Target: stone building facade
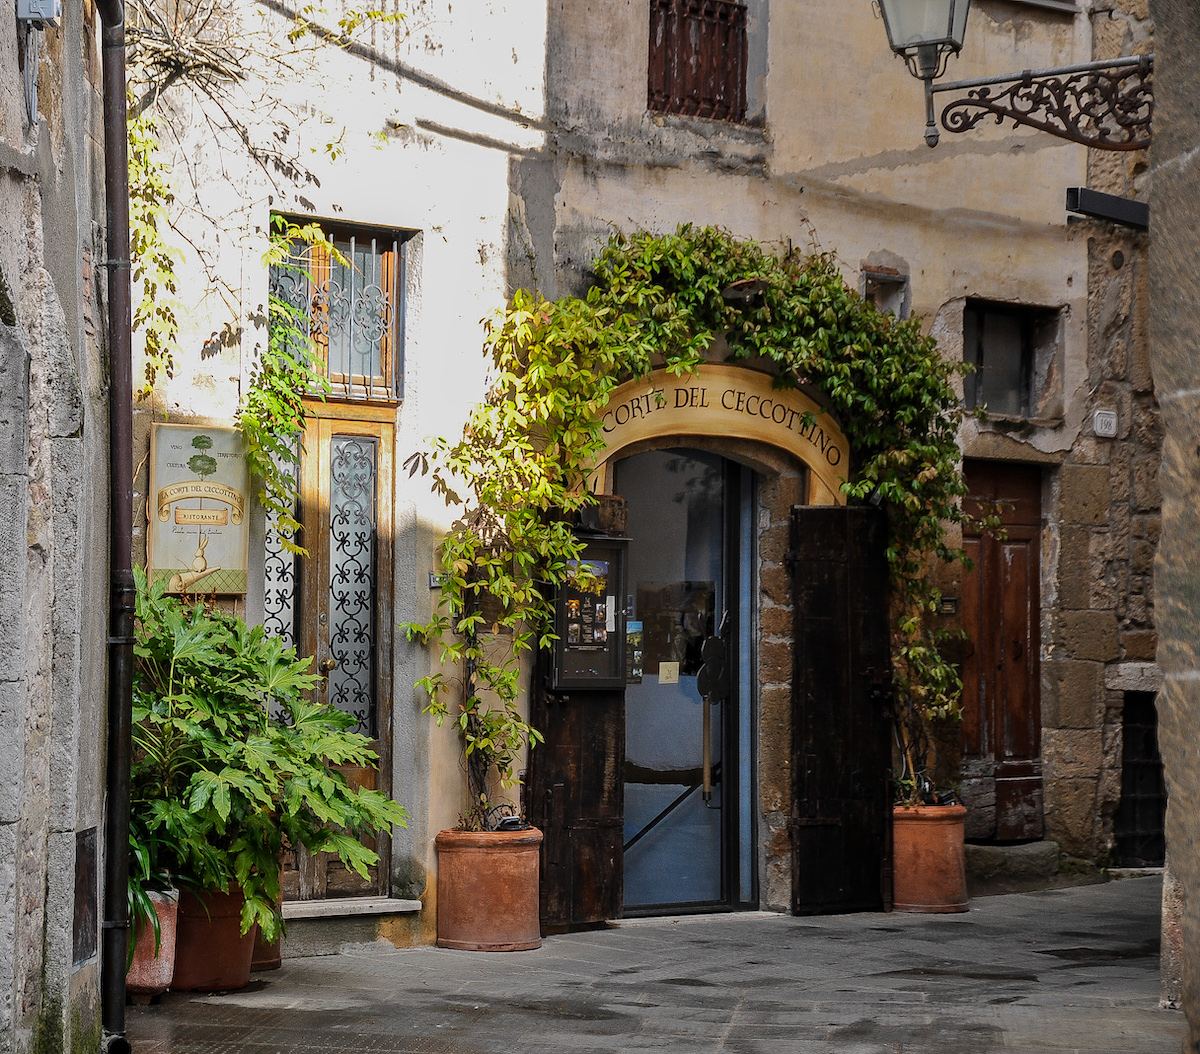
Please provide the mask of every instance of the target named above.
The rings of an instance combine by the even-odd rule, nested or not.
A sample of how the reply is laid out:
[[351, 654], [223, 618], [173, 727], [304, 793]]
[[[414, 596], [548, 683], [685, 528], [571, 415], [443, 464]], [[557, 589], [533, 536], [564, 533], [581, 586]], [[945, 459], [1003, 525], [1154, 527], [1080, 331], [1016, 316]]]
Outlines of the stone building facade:
[[[1159, 527], [1158, 456], [1161, 428], [1148, 364], [1145, 237], [1095, 221], [1068, 225], [1062, 204], [1067, 186], [1088, 186], [1127, 196], [1141, 192], [1145, 158], [1101, 156], [1036, 132], [987, 125], [929, 151], [922, 141], [921, 90], [891, 54], [869, 4], [725, 4], [745, 18], [744, 107], [725, 119], [656, 96], [651, 21], [672, 6], [666, 2], [561, 0], [513, 18], [503, 4], [480, 2], [469, 23], [438, 0], [408, 6], [404, 26], [375, 30], [360, 44], [320, 55], [318, 81], [344, 89], [324, 94], [299, 81], [275, 86], [302, 121], [288, 142], [318, 149], [334, 127], [340, 161], [307, 160], [320, 179], [297, 187], [271, 182], [233, 146], [209, 151], [202, 99], [179, 85], [159, 100], [183, 224], [202, 251], [189, 257], [183, 288], [212, 290], [213, 267], [229, 295], [188, 301], [179, 373], [141, 407], [142, 449], [153, 422], [230, 423], [252, 367], [269, 277], [260, 260], [270, 212], [322, 219], [336, 228], [393, 234], [405, 245], [403, 368], [390, 397], [372, 413], [400, 464], [433, 434], [453, 435], [487, 381], [476, 322], [524, 285], [552, 298], [584, 289], [592, 260], [613, 229], [671, 231], [680, 223], [714, 224], [782, 250], [813, 245], [834, 253], [847, 282], [890, 311], [918, 313], [950, 359], [978, 356], [979, 328], [995, 317], [1021, 329], [1026, 366], [1013, 385], [1014, 409], [966, 424], [960, 440], [971, 472], [1018, 474], [1037, 495], [1024, 541], [1035, 584], [1022, 602], [1032, 621], [1020, 653], [1029, 681], [1026, 752], [1005, 769], [992, 741], [968, 759], [974, 838], [1003, 843], [1046, 841], [1090, 865], [1112, 859], [1121, 794], [1123, 717], [1129, 695], [1158, 689], [1152, 565]], [[744, 776], [753, 790], [753, 904], [788, 909], [791, 884], [791, 612], [786, 570], [787, 509], [805, 498], [800, 467], [718, 436], [678, 436], [663, 446], [705, 449], [756, 473], [752, 503], [754, 661], [748, 679], [754, 736]], [[389, 737], [388, 782], [414, 820], [393, 838], [391, 896], [433, 906], [434, 834], [455, 821], [462, 782], [452, 729], [432, 727], [412, 686], [432, 662], [425, 652], [394, 639], [385, 662], [392, 693], [379, 703]], [[1137, 6], [978, 0], [954, 77], [1065, 64], [1148, 49], [1148, 22]], [[433, 548], [449, 514], [417, 481], [386, 479], [392, 511], [392, 572], [382, 610], [390, 625], [428, 615]], [[243, 611], [256, 621], [272, 606], [259, 519]], [[432, 909], [411, 918], [396, 908], [384, 921], [353, 924], [399, 942], [430, 939]], [[962, 621], [971, 585], [955, 572], [944, 579], [950, 627]], [[1097, 435], [1096, 410], [1116, 411], [1116, 436]]]
[[1168, 874], [1164, 889], [1163, 962], [1164, 999], [1182, 1004], [1190, 1023], [1183, 1050], [1200, 1052], [1200, 970], [1194, 950], [1200, 946], [1200, 859], [1196, 820], [1200, 813], [1200, 772], [1195, 751], [1197, 716], [1200, 712], [1197, 635], [1200, 618], [1195, 551], [1198, 524], [1196, 513], [1197, 390], [1200, 383], [1195, 352], [1200, 315], [1191, 265], [1200, 249], [1195, 220], [1200, 191], [1191, 161], [1200, 139], [1200, 126], [1193, 102], [1200, 80], [1200, 15], [1193, 5], [1172, 0], [1152, 0], [1148, 10], [1155, 22], [1156, 84], [1155, 139], [1151, 153], [1150, 321], [1151, 363], [1162, 413], [1164, 436], [1161, 476], [1163, 497], [1161, 538], [1154, 571], [1158, 598], [1158, 657], [1164, 678], [1158, 698], [1159, 736], [1170, 797], [1167, 815]]
[[[105, 666], [108, 607], [107, 548], [107, 429], [104, 291], [103, 174], [97, 19], [92, 6], [65, 5], [60, 27], [25, 35], [24, 24], [9, 16], [0, 28], [0, 551], [0, 870], [0, 1051], [96, 1050], [100, 1044], [98, 880], [102, 864]], [[37, 85], [36, 117], [30, 117], [32, 83]], [[35, 77], [31, 39], [41, 44]]]

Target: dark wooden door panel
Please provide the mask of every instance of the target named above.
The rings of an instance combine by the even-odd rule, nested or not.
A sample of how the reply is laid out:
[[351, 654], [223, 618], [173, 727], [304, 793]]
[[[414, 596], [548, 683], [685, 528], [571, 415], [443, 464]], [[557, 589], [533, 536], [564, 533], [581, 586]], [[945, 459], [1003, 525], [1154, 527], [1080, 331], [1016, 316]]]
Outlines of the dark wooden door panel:
[[556, 693], [543, 689], [543, 677], [535, 675], [531, 721], [545, 735], [545, 742], [531, 752], [526, 799], [528, 820], [543, 831], [541, 866], [541, 924], [543, 933], [561, 932], [619, 917], [623, 900], [623, 823], [622, 774], [625, 739], [623, 691], [588, 691]]
[[984, 646], [980, 589], [981, 544], [978, 537], [966, 537], [964, 541], [964, 548], [975, 569], [975, 573], [964, 575], [961, 603], [962, 623], [969, 637], [963, 648], [964, 661], [962, 671], [963, 686], [962, 751], [968, 757], [982, 754], [988, 731], [988, 719], [981, 701], [988, 696], [988, 687], [991, 680], [986, 663], [980, 661], [980, 651]]
[[1038, 628], [1033, 618], [1039, 607], [1037, 592], [1038, 569], [1036, 565], [1037, 536], [1027, 528], [1012, 527], [1007, 531], [1008, 539], [997, 540], [999, 571], [996, 587], [1001, 599], [1001, 623], [996, 641], [997, 657], [1002, 674], [997, 697], [993, 702], [994, 721], [998, 730], [997, 761], [1030, 761], [1039, 757], [1040, 733], [1038, 719]]
[[999, 516], [1001, 529], [968, 532], [963, 544], [975, 567], [963, 577], [962, 622], [970, 637], [963, 653], [963, 798], [969, 808], [967, 827], [969, 837], [1010, 841], [1040, 838], [1043, 830], [1040, 743], [1040, 471], [1034, 467], [969, 461], [965, 468], [970, 495], [965, 504], [975, 516]]
[[794, 609], [792, 868], [794, 913], [809, 914], [880, 909], [890, 900], [890, 741], [885, 686], [890, 683], [885, 516], [874, 508], [795, 507], [792, 514], [792, 543], [788, 558], [792, 573]]

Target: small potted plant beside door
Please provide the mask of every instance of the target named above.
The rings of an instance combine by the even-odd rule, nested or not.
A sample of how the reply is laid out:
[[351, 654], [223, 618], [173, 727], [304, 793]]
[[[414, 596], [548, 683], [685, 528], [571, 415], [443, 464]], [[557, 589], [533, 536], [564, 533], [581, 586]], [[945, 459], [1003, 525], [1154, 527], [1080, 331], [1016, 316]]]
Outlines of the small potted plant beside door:
[[[965, 806], [956, 802], [953, 790], [937, 790], [931, 775], [931, 743], [935, 722], [960, 720], [961, 682], [954, 667], [944, 662], [937, 650], [936, 632], [902, 620], [901, 631], [910, 635], [893, 655], [897, 659], [893, 708], [900, 776], [896, 781], [896, 799], [893, 811], [893, 908], [900, 911], [932, 913], [967, 912], [968, 908], [965, 863]], [[927, 661], [929, 655], [936, 657], [936, 665]]]
[[[541, 832], [524, 821], [511, 804], [494, 801], [494, 792], [515, 785], [514, 767], [522, 750], [542, 740], [540, 734], [527, 723], [518, 708], [519, 664], [512, 655], [496, 659], [510, 649], [496, 621], [482, 634], [479, 629], [479, 612], [455, 619], [463, 635], [442, 645], [442, 663], [462, 662], [466, 671], [453, 720], [463, 747], [468, 798], [457, 828], [440, 831], [435, 840], [438, 857], [437, 892], [437, 944], [444, 948], [481, 951], [515, 951], [535, 949], [541, 945], [539, 893]], [[450, 715], [449, 684], [440, 672], [420, 682], [431, 695], [427, 709], [441, 726]], [[410, 637], [428, 639], [424, 627], [407, 626]], [[484, 700], [481, 679], [491, 687], [492, 704]], [[506, 660], [512, 667], [501, 677]]]

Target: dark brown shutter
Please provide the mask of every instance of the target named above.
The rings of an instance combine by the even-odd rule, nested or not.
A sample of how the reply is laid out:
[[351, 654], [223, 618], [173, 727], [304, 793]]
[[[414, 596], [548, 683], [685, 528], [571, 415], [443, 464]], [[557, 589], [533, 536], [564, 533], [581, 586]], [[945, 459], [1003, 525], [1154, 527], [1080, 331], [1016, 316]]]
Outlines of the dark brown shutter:
[[890, 683], [885, 514], [871, 507], [795, 507], [792, 512], [790, 564], [794, 607], [793, 744], [793, 911], [798, 914], [836, 913], [890, 907], [890, 723], [887, 687]]

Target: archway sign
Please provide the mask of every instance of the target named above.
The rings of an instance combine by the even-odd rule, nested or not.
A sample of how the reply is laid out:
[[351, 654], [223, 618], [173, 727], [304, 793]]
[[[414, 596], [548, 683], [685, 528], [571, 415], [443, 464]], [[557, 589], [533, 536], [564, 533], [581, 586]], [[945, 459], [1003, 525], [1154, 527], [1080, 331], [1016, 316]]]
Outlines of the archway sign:
[[757, 441], [792, 453], [810, 468], [809, 503], [814, 504], [845, 504], [845, 498], [840, 489], [849, 472], [849, 444], [834, 418], [809, 397], [796, 389], [773, 389], [771, 375], [743, 367], [710, 363], [701, 365], [696, 373], [679, 376], [662, 369], [616, 388], [602, 414], [602, 430], [608, 446], [603, 456], [608, 460], [635, 443], [662, 438], [692, 436], [727, 437]]

